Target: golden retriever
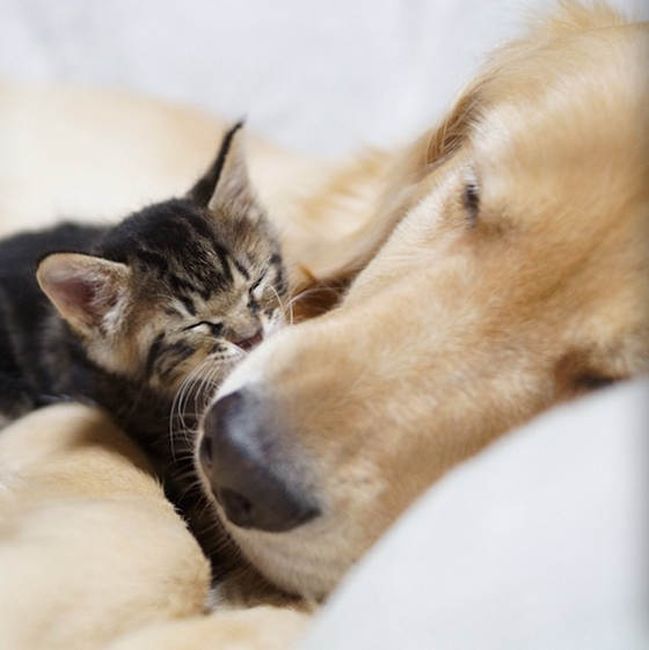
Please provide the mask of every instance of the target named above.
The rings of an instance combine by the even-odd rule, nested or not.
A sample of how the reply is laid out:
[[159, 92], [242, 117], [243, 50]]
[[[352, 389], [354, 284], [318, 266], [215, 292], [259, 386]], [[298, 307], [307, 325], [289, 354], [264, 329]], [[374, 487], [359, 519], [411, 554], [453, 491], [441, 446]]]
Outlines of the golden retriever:
[[536, 26], [528, 37], [501, 49], [469, 87], [440, 126], [379, 168], [393, 173], [374, 219], [358, 232], [358, 249], [344, 245], [342, 266], [363, 267], [336, 310], [282, 332], [255, 351], [228, 378], [205, 415], [197, 457], [203, 482], [228, 530], [249, 560], [270, 580], [289, 591], [317, 599], [329, 593], [342, 576], [408, 505], [440, 476], [498, 436], [554, 404], [595, 387], [642, 373], [649, 368], [649, 307], [646, 293], [649, 274], [649, 146], [648, 24], [626, 24], [608, 9], [566, 5], [558, 14]]

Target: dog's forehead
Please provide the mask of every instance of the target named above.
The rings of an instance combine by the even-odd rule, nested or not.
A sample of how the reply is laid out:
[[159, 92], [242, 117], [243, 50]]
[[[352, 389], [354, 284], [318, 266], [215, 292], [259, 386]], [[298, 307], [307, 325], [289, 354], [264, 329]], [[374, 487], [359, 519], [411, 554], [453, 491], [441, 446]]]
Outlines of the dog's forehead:
[[[646, 71], [646, 62], [649, 58], [649, 23], [618, 28], [603, 28], [584, 33], [572, 34], [532, 46], [506, 48], [488, 64], [470, 91], [473, 96], [471, 105], [477, 105], [479, 118], [473, 121], [478, 134], [490, 133], [495, 138], [494, 130], [498, 131], [498, 120], [505, 123], [513, 117], [515, 126], [520, 113], [524, 116], [527, 128], [544, 127], [540, 118], [557, 111], [564, 112], [566, 117], [564, 128], [580, 127], [570, 122], [570, 114], [579, 111], [590, 113], [592, 117], [618, 115], [620, 120], [626, 117], [623, 112], [646, 107], [649, 86]], [[561, 119], [554, 125], [561, 127]], [[546, 132], [546, 136], [551, 137], [553, 132]]]
[[[543, 205], [548, 209], [557, 201], [581, 206], [587, 211], [588, 206], [599, 205], [604, 212], [617, 211], [621, 197], [636, 203], [647, 199], [647, 184], [642, 179], [649, 171], [649, 130], [646, 120], [649, 92], [646, 73], [640, 63], [643, 54], [649, 54], [649, 33], [643, 32], [631, 44], [619, 45], [607, 39], [591, 37], [589, 64], [596, 68], [586, 75], [581, 57], [576, 65], [567, 55], [575, 55], [575, 47], [563, 46], [565, 57], [561, 57], [562, 48], [558, 48], [550, 63], [535, 56], [517, 62], [513, 72], [504, 71], [495, 81], [488, 80], [480, 91], [483, 106], [468, 135], [468, 141], [481, 183], [481, 198], [486, 202], [506, 194], [509, 202], [518, 200], [526, 206]], [[534, 88], [530, 84], [530, 78], [536, 81]], [[526, 192], [516, 191], [524, 186]]]
[[[479, 107], [467, 130], [463, 144], [439, 166], [433, 166], [419, 183], [418, 197], [378, 254], [356, 281], [350, 294], [355, 300], [379, 289], [388, 269], [404, 276], [413, 270], [423, 283], [424, 277], [418, 269], [431, 267], [431, 255], [463, 235], [467, 241], [478, 241], [491, 224], [504, 233], [516, 233], [518, 245], [503, 252], [511, 258], [527, 259], [530, 266], [552, 258], [560, 268], [579, 257], [590, 268], [597, 258], [586, 253], [597, 248], [601, 256], [617, 249], [619, 236], [625, 238], [634, 251], [613, 267], [621, 278], [633, 264], [646, 266], [646, 256], [633, 242], [646, 241], [649, 218], [647, 211], [649, 150], [644, 116], [649, 102], [646, 79], [639, 80], [638, 53], [646, 49], [646, 36], [629, 47], [595, 39], [597, 74], [586, 74], [560, 53], [576, 49], [571, 45], [557, 46], [550, 64], [533, 54], [516, 61], [512, 70], [500, 70], [501, 76], [474, 89]], [[476, 178], [479, 197], [478, 229], [463, 233], [462, 213], [458, 209], [469, 178]], [[561, 254], [568, 248], [572, 255]], [[585, 48], [580, 42], [578, 52]]]

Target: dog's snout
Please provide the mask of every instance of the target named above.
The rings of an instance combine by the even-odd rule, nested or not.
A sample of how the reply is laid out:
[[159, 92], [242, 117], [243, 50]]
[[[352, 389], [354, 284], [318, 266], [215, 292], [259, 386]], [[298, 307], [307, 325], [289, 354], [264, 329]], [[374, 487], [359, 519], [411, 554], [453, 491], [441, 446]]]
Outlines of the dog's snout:
[[279, 431], [274, 431], [273, 419], [268, 417], [269, 409], [265, 408], [262, 400], [251, 392], [243, 390], [226, 395], [213, 404], [206, 414], [203, 425], [203, 437], [199, 451], [199, 459], [202, 470], [209, 481], [215, 497], [220, 504], [228, 520], [239, 527], [275, 532], [289, 531], [318, 515], [317, 507], [302, 492], [297, 484], [291, 459], [278, 452]]

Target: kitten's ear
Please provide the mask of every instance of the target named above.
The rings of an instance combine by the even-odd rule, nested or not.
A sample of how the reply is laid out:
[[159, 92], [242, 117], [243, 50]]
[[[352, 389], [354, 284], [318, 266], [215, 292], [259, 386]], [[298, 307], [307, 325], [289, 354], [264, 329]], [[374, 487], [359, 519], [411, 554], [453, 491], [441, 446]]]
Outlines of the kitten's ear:
[[224, 135], [218, 155], [208, 171], [194, 186], [189, 193], [189, 197], [200, 205], [215, 213], [222, 215], [237, 215], [246, 214], [251, 205], [255, 202], [255, 198], [248, 174], [243, 143], [243, 122], [239, 122], [229, 129]]
[[119, 317], [119, 312], [129, 291], [130, 270], [126, 265], [90, 255], [71, 253], [53, 253], [42, 259], [36, 273], [37, 280], [41, 288], [63, 318], [74, 329], [84, 334], [97, 333], [108, 334], [111, 324], [114, 328], [114, 317]]

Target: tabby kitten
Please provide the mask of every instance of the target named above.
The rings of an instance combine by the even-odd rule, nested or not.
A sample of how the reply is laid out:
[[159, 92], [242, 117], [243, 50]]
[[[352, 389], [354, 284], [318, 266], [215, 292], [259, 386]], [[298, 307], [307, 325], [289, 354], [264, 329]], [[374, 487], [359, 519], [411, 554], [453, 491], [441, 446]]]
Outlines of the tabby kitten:
[[111, 228], [66, 223], [45, 231], [17, 235], [0, 242], [0, 420], [9, 420], [37, 407], [63, 399], [85, 400], [102, 406], [149, 454], [171, 498], [191, 521], [197, 493], [191, 489], [195, 478], [191, 462], [191, 433], [195, 424], [196, 394], [180, 412], [187, 434], [170, 440], [170, 418], [174, 397], [194, 377], [193, 387], [213, 389], [236, 361], [281, 322], [281, 303], [288, 292], [278, 243], [250, 185], [242, 150], [240, 123], [226, 133], [216, 160], [185, 197], [150, 205]]

